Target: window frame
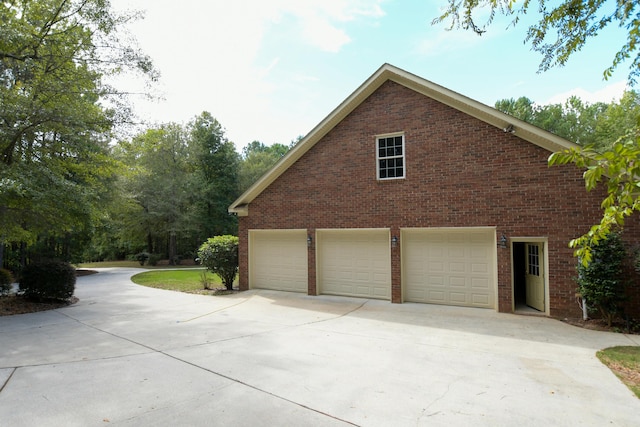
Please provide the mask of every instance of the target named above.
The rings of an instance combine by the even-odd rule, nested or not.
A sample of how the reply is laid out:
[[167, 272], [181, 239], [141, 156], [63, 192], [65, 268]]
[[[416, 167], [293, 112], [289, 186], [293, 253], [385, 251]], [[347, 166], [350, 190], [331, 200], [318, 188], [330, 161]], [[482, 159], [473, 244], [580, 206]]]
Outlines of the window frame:
[[527, 274], [538, 277], [540, 276], [540, 255], [539, 246], [536, 244], [527, 243], [527, 258], [528, 256], [527, 265]]
[[[395, 133], [381, 134], [375, 136], [376, 167], [376, 177], [377, 181], [385, 181], [402, 179], [406, 179], [407, 174], [406, 155], [406, 140], [404, 132], [393, 132]], [[401, 150], [402, 148], [402, 156], [390, 156], [380, 157], [380, 146], [379, 144], [381, 139], [395, 138], [400, 136], [402, 140]], [[380, 165], [380, 160], [386, 160], [388, 159], [402, 159], [402, 176], [386, 177], [381, 177], [380, 174], [381, 170]]]

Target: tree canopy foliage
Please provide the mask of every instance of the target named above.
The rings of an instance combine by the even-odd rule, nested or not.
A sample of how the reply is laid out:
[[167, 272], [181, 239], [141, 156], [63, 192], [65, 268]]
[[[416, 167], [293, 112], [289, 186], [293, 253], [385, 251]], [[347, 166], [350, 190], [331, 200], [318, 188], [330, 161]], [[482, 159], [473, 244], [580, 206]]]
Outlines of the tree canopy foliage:
[[235, 218], [228, 215], [227, 211], [228, 207], [239, 194], [238, 179], [240, 160], [233, 143], [226, 138], [222, 125], [208, 112], [203, 112], [188, 125], [188, 132], [190, 136], [190, 156], [192, 165], [191, 178], [187, 183], [192, 194], [190, 203], [192, 207], [190, 222], [198, 225], [198, 240], [203, 241], [211, 236], [237, 233], [237, 223]]
[[[114, 164], [108, 153], [109, 132], [116, 122], [128, 114], [124, 109], [126, 95], [107, 85], [105, 77], [131, 70], [153, 79], [157, 76], [150, 59], [129, 42], [121, 41], [121, 26], [134, 17], [114, 14], [107, 0], [13, 0], [0, 2], [0, 159], [0, 247], [2, 242], [34, 242], [42, 236], [62, 236], [74, 230], [88, 228], [100, 202], [101, 194], [113, 174]], [[110, 98], [119, 109], [110, 109], [105, 106]]]
[[[114, 156], [123, 164], [123, 172], [119, 179], [120, 199], [130, 201], [125, 205], [114, 206], [110, 220], [113, 225], [104, 230], [112, 239], [104, 237], [102, 241], [110, 241], [118, 247], [104, 246], [102, 252], [94, 254], [99, 258], [108, 257], [112, 254], [125, 252], [132, 253], [143, 249], [149, 253], [162, 254], [174, 262], [180, 257], [195, 257], [195, 249], [210, 236], [237, 232], [237, 219], [227, 214], [227, 207], [238, 196], [237, 179], [239, 157], [232, 142], [228, 141], [220, 124], [210, 113], [204, 112], [185, 125], [170, 123], [156, 126], [140, 133], [129, 141], [121, 141], [114, 148]], [[111, 230], [127, 230], [123, 233], [113, 234]]]
[[587, 191], [591, 191], [604, 181], [607, 189], [607, 196], [602, 203], [603, 215], [599, 224], [592, 226], [589, 231], [582, 236], [571, 241], [570, 246], [576, 249], [575, 254], [580, 258], [583, 265], [588, 265], [592, 260], [592, 250], [612, 232], [624, 226], [625, 219], [634, 213], [640, 211], [640, 192], [638, 192], [638, 182], [640, 175], [640, 134], [636, 131], [622, 137], [614, 144], [612, 148], [603, 152], [599, 152], [591, 146], [580, 149], [573, 149], [552, 154], [549, 160], [550, 165], [573, 163], [579, 167], [586, 169], [584, 176]]
[[574, 96], [570, 98], [563, 104], [538, 105], [527, 97], [498, 100], [494, 108], [553, 133], [577, 144], [601, 152], [611, 149], [616, 141], [629, 134], [629, 130], [637, 129], [637, 119], [640, 115], [640, 94], [634, 90], [628, 90], [623, 95], [620, 100], [607, 103], [600, 102], [589, 104]]
[[169, 123], [152, 126], [129, 140], [122, 140], [112, 148], [113, 157], [122, 167], [110, 192], [118, 194], [106, 208], [92, 238], [90, 257], [94, 259], [117, 258], [143, 251], [150, 254], [156, 254], [173, 262], [183, 258], [195, 258], [197, 249], [212, 236], [237, 234], [237, 217], [228, 214], [227, 208], [239, 195], [286, 154], [290, 146], [278, 143], [268, 146], [259, 141], [254, 141], [243, 148], [241, 154], [237, 152], [234, 144], [226, 137], [223, 125], [208, 112], [203, 112], [186, 124]]
[[291, 147], [297, 143], [299, 139], [291, 142], [289, 146], [283, 144], [277, 143], [270, 146], [267, 146], [259, 141], [254, 141], [243, 148], [242, 153], [243, 160], [239, 172], [239, 187], [241, 191], [246, 190], [274, 165], [277, 161], [285, 155]]
[[612, 46], [612, 64], [603, 71], [605, 79], [611, 76], [615, 69], [625, 61], [630, 60], [629, 80], [633, 82], [640, 74], [640, 4], [635, 0], [566, 0], [555, 2], [544, 0], [515, 2], [515, 0], [447, 0], [448, 5], [442, 14], [433, 20], [433, 23], [449, 22], [449, 28], [460, 28], [473, 31], [478, 34], [484, 34], [498, 13], [512, 18], [512, 25], [516, 25], [527, 13], [531, 14], [538, 13], [539, 18], [537, 22], [529, 26], [526, 32], [525, 42], [530, 43], [533, 49], [543, 55], [539, 71], [545, 71], [552, 67], [564, 65], [574, 53], [582, 49], [590, 38], [598, 36], [603, 29], [610, 25], [616, 25], [627, 30], [627, 37], [621, 46]]

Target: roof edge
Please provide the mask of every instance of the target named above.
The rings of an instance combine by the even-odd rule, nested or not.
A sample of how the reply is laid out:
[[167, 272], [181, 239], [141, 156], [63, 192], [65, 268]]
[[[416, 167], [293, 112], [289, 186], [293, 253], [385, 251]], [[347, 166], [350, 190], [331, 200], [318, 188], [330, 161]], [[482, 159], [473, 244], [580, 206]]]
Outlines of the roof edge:
[[384, 83], [390, 80], [474, 117], [551, 152], [577, 147], [579, 146], [554, 134], [509, 115], [489, 106], [387, 63], [385, 63], [317, 125], [281, 159], [229, 206], [228, 212], [240, 216], [248, 216], [248, 205], [272, 183], [368, 97]]
[[228, 209], [229, 213], [242, 215], [240, 207], [249, 203], [256, 197], [310, 149], [325, 135], [372, 93], [388, 79], [381, 77], [385, 69], [391, 65], [383, 64], [372, 76], [363, 83], [317, 125], [282, 158], [267, 172], [261, 177], [238, 198], [232, 203]]

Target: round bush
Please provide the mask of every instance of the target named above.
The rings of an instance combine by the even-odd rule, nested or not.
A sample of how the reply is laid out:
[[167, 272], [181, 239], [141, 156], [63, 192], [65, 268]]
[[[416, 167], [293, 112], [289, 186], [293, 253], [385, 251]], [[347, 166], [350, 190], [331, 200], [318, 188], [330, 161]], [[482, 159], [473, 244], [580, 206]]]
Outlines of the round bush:
[[201, 264], [207, 267], [208, 270], [218, 275], [222, 280], [227, 290], [232, 290], [235, 277], [238, 271], [238, 248], [239, 240], [237, 236], [226, 235], [210, 238], [202, 244], [198, 252]]
[[12, 289], [13, 277], [10, 271], [5, 269], [0, 269], [0, 295], [10, 294], [9, 293]]
[[141, 266], [143, 266], [150, 256], [150, 254], [146, 252], [141, 252], [135, 255], [135, 259], [139, 262]]
[[148, 265], [153, 266], [157, 266], [158, 263], [161, 259], [161, 255], [159, 254], [148, 254]]
[[64, 300], [70, 298], [73, 294], [75, 289], [76, 277], [75, 269], [67, 262], [49, 261], [39, 263], [29, 264], [23, 271], [19, 286], [25, 297], [43, 300], [53, 299], [58, 300]]

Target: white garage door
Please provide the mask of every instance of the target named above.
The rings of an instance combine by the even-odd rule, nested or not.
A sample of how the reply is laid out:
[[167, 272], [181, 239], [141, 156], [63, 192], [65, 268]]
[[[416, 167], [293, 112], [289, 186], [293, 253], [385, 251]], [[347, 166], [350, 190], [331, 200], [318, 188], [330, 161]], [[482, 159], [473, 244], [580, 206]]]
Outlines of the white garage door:
[[306, 293], [308, 288], [308, 262], [307, 255], [306, 230], [249, 230], [249, 284], [250, 288], [256, 288], [300, 292]]
[[390, 299], [391, 291], [391, 271], [389, 229], [377, 229], [375, 230], [322, 230], [317, 232], [318, 238], [318, 280], [320, 293], [337, 295], [384, 299]]
[[462, 228], [460, 229], [434, 229], [402, 230], [401, 236], [404, 273], [403, 281], [404, 297], [405, 301], [492, 308], [495, 306], [496, 264], [495, 230], [484, 228]]

